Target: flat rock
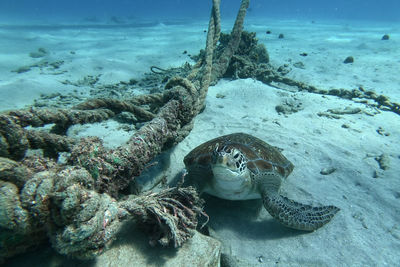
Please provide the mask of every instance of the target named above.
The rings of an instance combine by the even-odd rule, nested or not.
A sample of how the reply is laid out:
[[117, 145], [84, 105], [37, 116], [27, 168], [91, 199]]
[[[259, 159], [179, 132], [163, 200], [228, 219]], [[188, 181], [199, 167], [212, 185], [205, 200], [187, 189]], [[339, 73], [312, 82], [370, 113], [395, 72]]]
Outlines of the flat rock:
[[142, 266], [151, 267], [161, 266], [166, 267], [186, 266], [201, 267], [220, 267], [221, 243], [215, 239], [196, 232], [194, 236], [180, 248], [176, 249], [172, 247], [164, 248], [160, 246], [152, 247], [149, 244], [149, 237], [145, 234], [141, 232], [140, 228], [136, 228], [134, 223], [128, 222], [124, 226], [122, 231], [117, 235], [117, 239], [112, 243], [111, 247], [102, 254], [93, 260], [86, 261], [74, 260], [56, 253], [56, 252], [48, 247], [29, 253], [24, 254], [23, 257], [18, 256], [7, 261], [6, 265], [11, 267], [32, 266], [73, 266], [78, 267], [82, 266], [101, 267], [125, 266], [130, 267]]
[[166, 267], [187, 266], [215, 267], [220, 266], [220, 261], [221, 245], [219, 241], [196, 232], [194, 236], [179, 249], [156, 247], [151, 247], [148, 242], [148, 237], [139, 231], [132, 231], [129, 233], [125, 233], [121, 239], [116, 241], [113, 247], [98, 257], [96, 260], [95, 266], [101, 267], [106, 266], [162, 266]]

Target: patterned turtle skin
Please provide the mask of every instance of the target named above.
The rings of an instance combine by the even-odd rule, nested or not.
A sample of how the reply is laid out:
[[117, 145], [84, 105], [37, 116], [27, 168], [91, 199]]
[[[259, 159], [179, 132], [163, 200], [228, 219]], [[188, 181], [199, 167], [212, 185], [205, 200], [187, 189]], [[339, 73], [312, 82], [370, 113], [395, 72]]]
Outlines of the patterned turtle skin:
[[184, 185], [191, 185], [197, 188], [200, 193], [204, 192], [223, 199], [234, 200], [256, 199], [261, 197], [264, 206], [271, 216], [284, 225], [291, 228], [307, 231], [314, 231], [329, 222], [340, 209], [334, 206], [323, 206], [315, 207], [295, 202], [280, 194], [280, 187], [283, 180], [288, 177], [295, 167], [278, 149], [255, 137], [244, 133], [235, 133], [216, 138], [206, 142], [195, 148], [184, 158], [187, 174]]

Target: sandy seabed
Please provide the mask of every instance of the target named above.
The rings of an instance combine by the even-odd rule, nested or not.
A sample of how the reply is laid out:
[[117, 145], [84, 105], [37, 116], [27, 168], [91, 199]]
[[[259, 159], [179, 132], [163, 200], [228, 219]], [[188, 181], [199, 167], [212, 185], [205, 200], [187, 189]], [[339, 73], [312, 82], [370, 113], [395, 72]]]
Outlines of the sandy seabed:
[[[307, 203], [338, 206], [341, 210], [328, 225], [310, 234], [285, 228], [273, 220], [264, 209], [253, 215], [260, 201], [232, 202], [209, 197], [206, 210], [210, 216], [209, 226], [213, 233], [224, 245], [224, 252], [251, 266], [396, 266], [400, 261], [400, 121], [400, 116], [392, 112], [375, 110], [363, 104], [333, 96], [326, 96], [275, 88], [250, 79], [233, 81], [223, 80], [209, 88], [205, 111], [196, 117], [194, 128], [187, 138], [168, 153], [170, 167], [164, 169], [164, 174], [171, 178], [184, 168], [182, 159], [194, 147], [214, 137], [235, 132], [247, 132], [283, 149], [283, 153], [296, 167], [282, 188], [284, 194], [300, 202]], [[99, 83], [109, 84], [134, 78], [138, 79], [154, 65], [164, 68], [179, 66], [190, 60], [187, 54], [196, 54], [205, 44], [207, 21], [185, 23], [124, 27], [37, 26], [15, 27], [0, 24], [0, 110], [23, 108], [32, 104], [35, 98], [52, 93], [89, 95], [89, 87], [63, 84], [64, 80], [77, 81], [88, 75], [100, 75]], [[340, 88], [352, 89], [362, 87], [390, 97], [392, 102], [400, 103], [400, 25], [351, 21], [273, 21], [248, 18], [245, 30], [256, 32], [260, 42], [266, 45], [273, 65], [278, 66], [285, 64], [291, 69], [287, 76], [323, 89]], [[22, 66], [31, 65], [43, 59], [28, 56], [41, 47], [46, 49], [46, 61], [64, 61], [57, 69], [34, 67], [25, 72], [14, 72]], [[342, 115], [337, 119], [317, 115], [330, 109], [343, 109], [347, 107], [362, 109], [359, 113]], [[278, 114], [275, 107], [286, 103], [292, 103], [301, 108], [293, 114]], [[109, 131], [107, 139], [114, 145], [121, 145], [129, 134]], [[347, 56], [353, 56], [355, 63], [347, 64], [342, 63]], [[326, 175], [321, 174], [322, 169], [333, 169], [333, 173]], [[386, 167], [379, 166], [378, 158], [386, 159]], [[222, 30], [229, 31], [231, 23], [225, 23]], [[390, 40], [380, 40], [385, 33], [390, 35]], [[277, 38], [280, 33], [285, 34], [283, 39]]]

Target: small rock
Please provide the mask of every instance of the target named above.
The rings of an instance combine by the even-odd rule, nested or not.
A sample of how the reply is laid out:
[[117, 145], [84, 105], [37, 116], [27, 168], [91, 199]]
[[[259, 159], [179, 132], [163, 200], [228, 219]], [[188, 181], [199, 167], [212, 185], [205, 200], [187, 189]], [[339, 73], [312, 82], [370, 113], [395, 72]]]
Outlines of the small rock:
[[338, 115], [329, 113], [327, 112], [318, 112], [317, 115], [321, 117], [323, 116], [331, 119], [341, 119], [342, 117]]
[[261, 255], [257, 257], [259, 263], [263, 263], [264, 261], [264, 259], [262, 255]]
[[266, 34], [271, 34], [271, 32], [272, 31], [268, 30], [267, 29]]
[[389, 40], [390, 38], [391, 37], [387, 34], [384, 34], [381, 39], [382, 40]]
[[320, 172], [320, 174], [324, 175], [328, 175], [336, 171], [336, 168], [332, 167], [326, 167], [328, 168], [323, 168]]
[[31, 67], [29, 66], [22, 66], [16, 69], [17, 70], [12, 70], [12, 72], [15, 72], [19, 74], [19, 73], [23, 73], [31, 70]]
[[352, 108], [354, 107], [347, 106], [347, 107], [343, 109], [344, 108], [328, 109], [327, 111], [333, 114], [340, 115], [350, 114], [354, 114], [361, 113], [362, 110], [360, 108], [356, 107]]
[[340, 127], [347, 129], [351, 127], [347, 124], [342, 124], [342, 126]]
[[303, 52], [304, 53], [300, 53], [299, 55], [304, 57], [308, 55], [307, 53]]
[[222, 99], [226, 97], [225, 95], [218, 93], [216, 94], [216, 98], [218, 98]]
[[35, 58], [39, 58], [44, 56], [44, 54], [34, 51], [35, 52], [30, 52], [29, 55], [30, 57]]
[[379, 134], [385, 136], [390, 136], [390, 133], [388, 133], [381, 127], [380, 127], [375, 131]]
[[279, 34], [278, 38], [281, 39], [285, 38], [284, 37], [284, 34], [280, 33], [282, 34]]
[[348, 64], [349, 63], [353, 63], [354, 62], [354, 58], [352, 56], [348, 56], [343, 62], [343, 63]]
[[57, 61], [49, 63], [49, 65], [53, 67], [54, 69], [58, 69], [63, 63], [64, 65], [64, 61], [62, 60], [58, 60], [60, 61]]
[[33, 58], [38, 58], [43, 57], [48, 53], [45, 48], [38, 48], [38, 51], [31, 52], [30, 51], [29, 56]]
[[284, 65], [278, 67], [277, 71], [283, 75], [285, 75], [291, 71], [291, 69], [288, 64], [284, 64]]
[[303, 63], [299, 61], [299, 62], [294, 63], [293, 66], [297, 68], [304, 69], [305, 69], [305, 67], [304, 63]]
[[365, 229], [368, 229], [368, 226], [365, 221], [365, 218], [361, 212], [357, 212], [353, 214], [352, 213], [352, 217], [355, 219], [360, 221], [362, 225]]
[[389, 169], [390, 165], [390, 159], [388, 155], [384, 153], [379, 156], [374, 159], [378, 162], [380, 169], [385, 170]]
[[277, 105], [275, 108], [275, 110], [279, 113], [287, 113], [284, 111], [286, 111], [285, 107], [281, 105]]
[[275, 109], [277, 113], [286, 115], [298, 112], [298, 111], [303, 110], [304, 106], [303, 108], [302, 102], [299, 101], [299, 100], [292, 98], [288, 98], [284, 100], [284, 102], [279, 105], [275, 106]]
[[47, 54], [48, 53], [46, 49], [42, 47], [40, 47], [39, 49], [38, 47], [38, 52], [45, 54]]

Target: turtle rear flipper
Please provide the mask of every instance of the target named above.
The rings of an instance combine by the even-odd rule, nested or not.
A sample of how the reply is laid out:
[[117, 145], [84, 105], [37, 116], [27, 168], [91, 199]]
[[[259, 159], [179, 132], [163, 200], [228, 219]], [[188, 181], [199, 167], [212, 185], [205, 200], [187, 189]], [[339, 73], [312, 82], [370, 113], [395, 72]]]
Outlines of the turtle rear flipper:
[[312, 231], [317, 229], [329, 222], [340, 209], [334, 206], [326, 206], [314, 207], [296, 202], [278, 194], [274, 194], [270, 195], [263, 196], [263, 202], [264, 206], [269, 213], [277, 220], [284, 225], [288, 227], [300, 230], [308, 231]]

